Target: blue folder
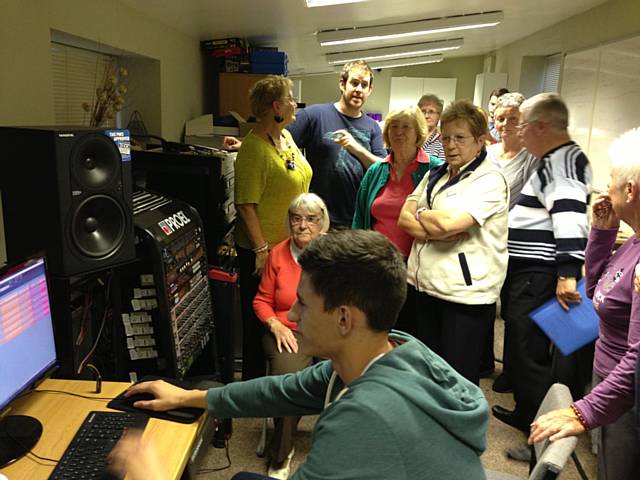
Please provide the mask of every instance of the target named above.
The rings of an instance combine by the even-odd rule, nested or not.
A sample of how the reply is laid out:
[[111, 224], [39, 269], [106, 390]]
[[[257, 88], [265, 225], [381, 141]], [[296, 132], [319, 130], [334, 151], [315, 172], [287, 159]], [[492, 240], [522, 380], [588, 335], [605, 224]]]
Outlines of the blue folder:
[[577, 290], [581, 293], [582, 299], [580, 304], [571, 304], [568, 312], [563, 309], [555, 297], [531, 312], [528, 316], [541, 328], [563, 355], [567, 356], [598, 337], [599, 325], [599, 319], [591, 300], [586, 295], [584, 279], [577, 283]]

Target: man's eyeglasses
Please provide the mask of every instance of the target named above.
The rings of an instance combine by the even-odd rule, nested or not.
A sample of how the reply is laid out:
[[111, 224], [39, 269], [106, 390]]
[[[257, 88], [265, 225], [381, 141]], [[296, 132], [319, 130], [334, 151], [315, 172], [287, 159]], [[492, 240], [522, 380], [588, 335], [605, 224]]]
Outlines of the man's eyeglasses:
[[467, 143], [469, 139], [474, 138], [472, 135], [467, 136], [459, 135], [455, 135], [453, 136], [443, 136], [441, 137], [441, 141], [443, 145], [450, 143], [452, 141], [457, 145], [463, 145]]
[[440, 112], [435, 110], [423, 110], [423, 114], [426, 116], [439, 116], [440, 114]]
[[310, 225], [318, 225], [322, 220], [320, 216], [316, 215], [307, 215], [309, 216], [294, 214], [290, 214], [289, 218], [291, 225], [297, 225], [302, 224], [303, 221]]

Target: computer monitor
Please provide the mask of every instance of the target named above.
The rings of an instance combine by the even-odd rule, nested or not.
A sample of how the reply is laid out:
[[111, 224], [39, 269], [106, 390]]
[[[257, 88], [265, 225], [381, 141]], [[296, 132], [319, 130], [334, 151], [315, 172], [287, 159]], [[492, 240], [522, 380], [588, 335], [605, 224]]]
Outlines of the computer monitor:
[[20, 415], [11, 415], [11, 403], [24, 392], [45, 378], [55, 367], [57, 363], [45, 263], [43, 258], [38, 257], [0, 269], [0, 467], [12, 462], [29, 452], [41, 436], [43, 426], [36, 418]]

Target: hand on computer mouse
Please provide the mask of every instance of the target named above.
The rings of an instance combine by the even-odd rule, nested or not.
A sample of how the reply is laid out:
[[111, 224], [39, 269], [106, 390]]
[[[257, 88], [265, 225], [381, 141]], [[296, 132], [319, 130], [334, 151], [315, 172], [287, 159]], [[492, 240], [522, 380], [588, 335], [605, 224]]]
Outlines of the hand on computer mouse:
[[160, 380], [136, 384], [129, 388], [125, 393], [125, 398], [135, 394], [148, 393], [153, 395], [155, 399], [137, 401], [132, 405], [137, 408], [141, 408], [156, 411], [164, 411], [182, 407], [190, 407], [207, 408], [206, 395], [207, 392], [202, 390], [185, 390]]
[[142, 437], [142, 431], [128, 431], [118, 442], [109, 455], [109, 468], [124, 478], [126, 474], [128, 480], [145, 480], [151, 478], [155, 480], [162, 480], [166, 478], [165, 472], [162, 469], [161, 463], [151, 441], [144, 440]]

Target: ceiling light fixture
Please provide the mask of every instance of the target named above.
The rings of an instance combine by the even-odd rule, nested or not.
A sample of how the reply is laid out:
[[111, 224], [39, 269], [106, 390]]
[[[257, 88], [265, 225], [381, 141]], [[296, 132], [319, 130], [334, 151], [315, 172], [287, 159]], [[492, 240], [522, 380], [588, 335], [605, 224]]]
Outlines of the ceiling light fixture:
[[357, 3], [362, 2], [367, 0], [305, 0], [306, 5], [308, 8], [328, 6], [343, 4], [352, 3]]
[[455, 39], [404, 45], [364, 50], [335, 53], [326, 54], [327, 63], [338, 65], [357, 60], [367, 60], [367, 61], [408, 57], [413, 57], [438, 52], [454, 50], [462, 47], [464, 43], [463, 38]]
[[386, 68], [408, 66], [442, 62], [444, 58], [442, 54], [438, 54], [436, 55], [417, 57], [404, 58], [392, 60], [382, 61], [368, 64], [371, 69], [382, 69]]
[[434, 19], [368, 27], [358, 27], [346, 29], [327, 30], [318, 32], [317, 37], [321, 46], [345, 44], [375, 41], [396, 38], [402, 38], [478, 28], [490, 27], [498, 24], [504, 19], [503, 11], [496, 11], [487, 13], [464, 15]]

